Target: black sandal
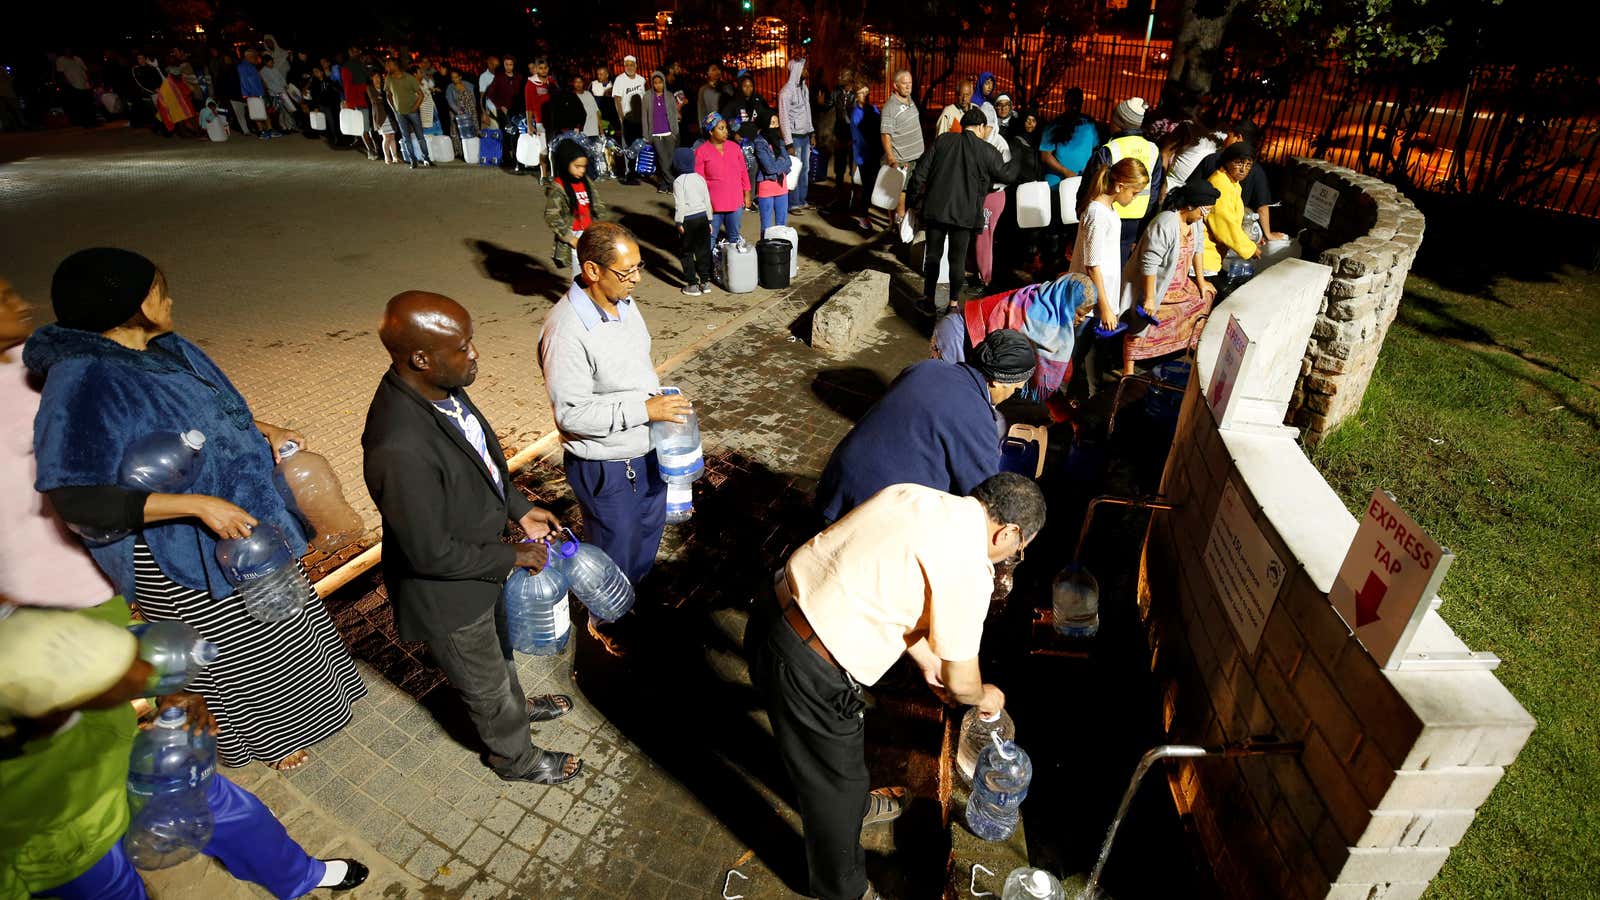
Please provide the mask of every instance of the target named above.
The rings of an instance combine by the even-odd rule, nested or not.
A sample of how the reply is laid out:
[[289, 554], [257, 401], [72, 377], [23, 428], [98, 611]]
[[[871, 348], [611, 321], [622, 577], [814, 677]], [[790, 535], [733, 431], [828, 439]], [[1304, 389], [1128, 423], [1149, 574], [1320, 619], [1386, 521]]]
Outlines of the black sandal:
[[526, 697], [529, 706], [528, 721], [532, 723], [539, 723], [552, 721], [561, 717], [570, 712], [573, 707], [573, 703], [569, 695], [559, 694], [547, 694], [536, 697]]
[[576, 768], [569, 774], [563, 774], [568, 761], [574, 759], [574, 754], [540, 749], [535, 762], [530, 769], [519, 775], [498, 775], [504, 781], [528, 781], [536, 784], [553, 785], [564, 783], [577, 777], [583, 771], [584, 763], [579, 759]]

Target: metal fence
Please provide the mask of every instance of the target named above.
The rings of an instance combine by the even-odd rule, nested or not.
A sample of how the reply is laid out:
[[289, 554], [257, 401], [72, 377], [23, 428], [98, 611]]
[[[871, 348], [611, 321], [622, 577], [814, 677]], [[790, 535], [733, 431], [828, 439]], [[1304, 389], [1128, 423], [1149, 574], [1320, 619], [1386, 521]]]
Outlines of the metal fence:
[[[1482, 195], [1537, 209], [1600, 219], [1600, 86], [1564, 70], [1522, 72], [1484, 67], [1470, 73], [1457, 87], [1420, 83], [1404, 75], [1386, 82], [1364, 81], [1329, 59], [1284, 85], [1231, 59], [1224, 67], [1210, 112], [1217, 124], [1248, 116], [1263, 130], [1261, 156], [1276, 163], [1294, 155], [1319, 156], [1415, 190]], [[867, 31], [861, 36], [859, 77], [870, 85], [872, 103], [883, 104], [893, 72], [906, 68], [914, 75], [913, 95], [929, 120], [955, 97], [958, 81], [989, 71], [1020, 107], [1047, 119], [1061, 112], [1068, 87], [1083, 90], [1085, 114], [1106, 123], [1118, 101], [1138, 95], [1157, 107], [1165, 82], [1171, 41], [1134, 39], [1107, 34], [1066, 39], [1052, 35], [939, 37], [889, 35]], [[704, 53], [704, 58], [682, 60], [697, 76], [712, 56], [730, 56], [729, 69], [748, 68], [759, 92], [771, 101], [785, 82], [787, 60], [805, 52], [791, 34], [744, 55]], [[664, 65], [663, 44], [616, 36], [610, 48], [614, 61], [631, 52], [645, 74]], [[823, 79], [832, 84], [837, 73], [822, 73]]]

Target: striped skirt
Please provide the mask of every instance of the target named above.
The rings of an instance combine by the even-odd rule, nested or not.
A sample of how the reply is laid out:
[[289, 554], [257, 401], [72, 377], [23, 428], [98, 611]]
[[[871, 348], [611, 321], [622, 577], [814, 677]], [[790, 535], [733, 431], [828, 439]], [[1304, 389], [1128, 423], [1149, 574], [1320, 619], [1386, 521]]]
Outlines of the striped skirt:
[[285, 622], [265, 624], [249, 616], [237, 594], [218, 601], [205, 591], [191, 590], [175, 583], [163, 573], [143, 540], [135, 546], [136, 600], [140, 612], [147, 621], [182, 621], [219, 646], [219, 659], [195, 678], [189, 689], [203, 696], [218, 723], [218, 754], [224, 766], [243, 766], [256, 759], [272, 763], [332, 735], [351, 721], [351, 704], [367, 694], [365, 687], [321, 600], [311, 591], [303, 614]]

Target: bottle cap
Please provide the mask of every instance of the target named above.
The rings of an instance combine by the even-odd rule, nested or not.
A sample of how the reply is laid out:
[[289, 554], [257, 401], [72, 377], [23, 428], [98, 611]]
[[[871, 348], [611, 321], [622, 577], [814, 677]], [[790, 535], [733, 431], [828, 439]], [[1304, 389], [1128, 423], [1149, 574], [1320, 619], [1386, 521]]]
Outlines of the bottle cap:
[[980, 711], [978, 715], [979, 720], [986, 723], [994, 723], [999, 721], [1003, 712], [996, 712], [993, 717], [984, 716]]
[[207, 666], [215, 662], [219, 655], [218, 645], [210, 640], [196, 640], [190, 651], [191, 660], [201, 666]]
[[1050, 876], [1044, 870], [1035, 869], [1024, 881], [1023, 887], [1030, 896], [1037, 898], [1044, 898], [1049, 896], [1051, 892]]
[[178, 707], [169, 707], [162, 710], [156, 722], [157, 727], [172, 729], [182, 728], [188, 723], [184, 710]]
[[181, 435], [182, 442], [191, 449], [197, 451], [202, 450], [206, 440], [205, 436], [200, 430], [191, 429]]
[[299, 451], [300, 445], [298, 442], [291, 440], [286, 442], [278, 448], [278, 452], [280, 460], [287, 459]]

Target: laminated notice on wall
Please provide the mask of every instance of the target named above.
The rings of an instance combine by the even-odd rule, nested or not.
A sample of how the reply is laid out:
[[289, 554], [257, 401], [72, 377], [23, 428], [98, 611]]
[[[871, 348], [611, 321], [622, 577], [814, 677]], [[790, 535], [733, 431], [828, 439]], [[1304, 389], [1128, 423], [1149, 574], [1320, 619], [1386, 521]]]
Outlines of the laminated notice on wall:
[[1333, 211], [1339, 197], [1338, 190], [1321, 183], [1313, 183], [1309, 190], [1302, 217], [1305, 221], [1325, 229], [1329, 228], [1332, 218]]
[[1204, 564], [1218, 600], [1244, 645], [1247, 653], [1254, 654], [1286, 573], [1283, 564], [1253, 519], [1231, 480], [1225, 487], [1216, 512], [1204, 555]]

